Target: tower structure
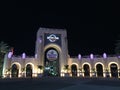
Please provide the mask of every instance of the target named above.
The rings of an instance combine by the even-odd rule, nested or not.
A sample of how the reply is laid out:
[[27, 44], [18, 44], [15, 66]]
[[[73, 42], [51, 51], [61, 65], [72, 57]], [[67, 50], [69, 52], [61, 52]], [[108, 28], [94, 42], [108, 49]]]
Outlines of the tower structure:
[[65, 64], [67, 64], [68, 49], [67, 42], [67, 34], [65, 29], [55, 29], [43, 28], [39, 28], [38, 32], [37, 33], [36, 45], [35, 54], [38, 61], [38, 64], [43, 66], [45, 67], [45, 71], [43, 72], [51, 72], [51, 74], [60, 75], [63, 69]]

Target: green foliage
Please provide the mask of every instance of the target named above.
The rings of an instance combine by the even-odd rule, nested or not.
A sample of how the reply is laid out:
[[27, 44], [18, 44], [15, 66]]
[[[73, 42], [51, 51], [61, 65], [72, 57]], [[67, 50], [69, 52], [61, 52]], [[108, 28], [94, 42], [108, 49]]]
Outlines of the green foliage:
[[69, 69], [69, 65], [64, 65], [64, 69], [67, 70]]
[[107, 68], [104, 70], [107, 72], [110, 70]]
[[38, 65], [38, 67], [41, 71], [43, 68], [43, 66], [42, 65]]
[[79, 68], [79, 71], [82, 71], [82, 68]]
[[95, 68], [92, 68], [92, 71], [95, 72]]
[[9, 50], [9, 46], [5, 43], [2, 41], [0, 43], [0, 55], [2, 55], [6, 54]]
[[69, 67], [70, 66], [66, 64], [65, 66], [64, 64], [64, 70], [66, 70], [68, 74]]
[[4, 56], [10, 49], [8, 45], [2, 41], [0, 43], [0, 78], [2, 76], [3, 64], [4, 60], [3, 62], [4, 59]]
[[22, 70], [20, 71], [24, 72], [25, 71], [25, 67], [20, 69]]

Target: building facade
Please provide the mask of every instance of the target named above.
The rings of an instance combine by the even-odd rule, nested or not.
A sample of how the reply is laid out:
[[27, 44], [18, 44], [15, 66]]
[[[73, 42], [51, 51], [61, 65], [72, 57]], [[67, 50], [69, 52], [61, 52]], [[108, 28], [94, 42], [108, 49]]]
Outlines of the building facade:
[[81, 56], [79, 53], [77, 57], [70, 57], [68, 54], [68, 50], [67, 33], [65, 29], [57, 29], [43, 28], [39, 28], [38, 32], [37, 33], [35, 49], [35, 55], [32, 57], [27, 57], [25, 53], [24, 53], [20, 56], [16, 56], [11, 52], [5, 55], [3, 69], [3, 76], [6, 77], [31, 77], [50, 76], [58, 76], [65, 77], [63, 76], [76, 77], [119, 77], [120, 75], [120, 58], [117, 56], [107, 56], [107, 54], [105, 53], [101, 56], [91, 54], [88, 56]]

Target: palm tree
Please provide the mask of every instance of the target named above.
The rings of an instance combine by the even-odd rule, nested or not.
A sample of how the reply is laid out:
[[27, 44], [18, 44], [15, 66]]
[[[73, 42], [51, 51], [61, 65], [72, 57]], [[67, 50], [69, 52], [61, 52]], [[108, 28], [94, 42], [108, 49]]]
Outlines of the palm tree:
[[64, 65], [64, 70], [68, 71], [67, 72], [68, 74], [69, 66], [70, 65]]
[[0, 56], [2, 54], [6, 54], [9, 50], [9, 46], [5, 43], [2, 41], [0, 43]]
[[67, 77], [69, 77], [69, 72], [68, 74], [69, 67], [70, 66], [66, 64], [65, 66], [64, 64], [64, 71], [65, 69], [64, 75]]
[[2, 41], [0, 43], [0, 78], [2, 76], [3, 64], [4, 60], [3, 62], [4, 58], [4, 54], [5, 56], [6, 52], [7, 54], [10, 49], [8, 45]]
[[24, 72], [25, 71], [25, 67], [21, 68], [21, 71]]
[[43, 69], [43, 66], [42, 65], [38, 65], [39, 70], [40, 68], [40, 72], [41, 74], [41, 70]]

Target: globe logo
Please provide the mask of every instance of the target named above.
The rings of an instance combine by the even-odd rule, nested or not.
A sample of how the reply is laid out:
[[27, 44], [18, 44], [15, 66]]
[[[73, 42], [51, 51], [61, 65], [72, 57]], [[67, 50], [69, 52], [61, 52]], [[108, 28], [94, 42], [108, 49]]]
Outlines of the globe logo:
[[56, 60], [58, 57], [58, 53], [54, 50], [49, 50], [47, 53], [47, 59], [51, 61]]
[[55, 36], [57, 35], [52, 34], [46, 38], [51, 42], [54, 42], [60, 38]]

